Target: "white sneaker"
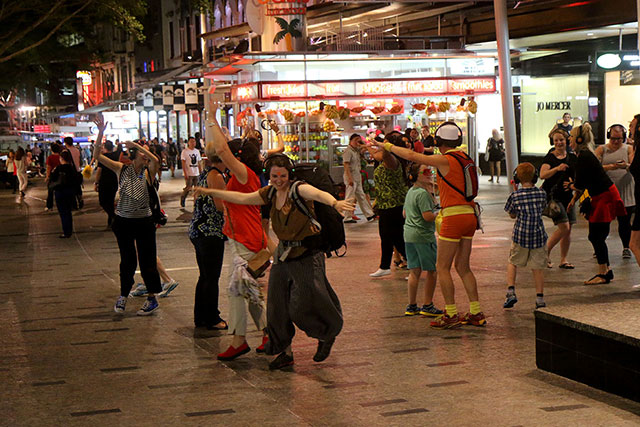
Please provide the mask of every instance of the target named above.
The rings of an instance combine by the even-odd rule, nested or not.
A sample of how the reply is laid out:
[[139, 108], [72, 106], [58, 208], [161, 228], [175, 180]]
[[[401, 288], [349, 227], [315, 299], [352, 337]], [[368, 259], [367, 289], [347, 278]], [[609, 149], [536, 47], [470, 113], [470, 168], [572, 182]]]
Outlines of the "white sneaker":
[[119, 314], [121, 314], [125, 312], [126, 305], [127, 301], [127, 297], [119, 296], [117, 300], [114, 307], [114, 311]]
[[391, 274], [391, 270], [389, 269], [379, 269], [375, 272], [370, 274], [370, 277], [381, 277], [386, 276]]
[[171, 282], [162, 284], [162, 286], [163, 290], [157, 296], [163, 298], [168, 296], [179, 284], [178, 282], [172, 279], [172, 281]]

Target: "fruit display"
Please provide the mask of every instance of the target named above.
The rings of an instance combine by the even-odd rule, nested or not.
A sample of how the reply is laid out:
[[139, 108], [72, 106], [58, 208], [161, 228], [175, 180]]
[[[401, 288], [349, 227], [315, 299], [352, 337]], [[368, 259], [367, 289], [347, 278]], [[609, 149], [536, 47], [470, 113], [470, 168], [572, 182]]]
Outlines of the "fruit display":
[[450, 103], [445, 101], [446, 102], [440, 102], [438, 105], [438, 111], [441, 112], [445, 112], [449, 110], [451, 106], [451, 104]]
[[468, 107], [467, 108], [470, 113], [475, 114], [476, 114], [477, 110], [477, 103], [475, 102], [473, 97], [471, 97], [468, 103]]
[[333, 105], [326, 105], [324, 109], [325, 117], [328, 119], [335, 119], [339, 118], [339, 113], [337, 107]]
[[323, 130], [326, 132], [332, 132], [337, 130], [337, 128], [336, 124], [332, 119], [328, 118], [324, 121], [323, 126]]
[[349, 108], [340, 107], [338, 111], [339, 113], [339, 117], [341, 120], [345, 120], [348, 118], [349, 118], [351, 111]]
[[288, 110], [283, 110], [282, 113], [286, 121], [290, 122], [294, 120], [294, 114], [292, 111]]
[[284, 142], [295, 142], [299, 141], [299, 135], [283, 135], [283, 138]]
[[435, 103], [435, 102], [432, 101], [428, 103], [427, 111], [429, 115], [433, 114], [437, 112], [437, 107]]

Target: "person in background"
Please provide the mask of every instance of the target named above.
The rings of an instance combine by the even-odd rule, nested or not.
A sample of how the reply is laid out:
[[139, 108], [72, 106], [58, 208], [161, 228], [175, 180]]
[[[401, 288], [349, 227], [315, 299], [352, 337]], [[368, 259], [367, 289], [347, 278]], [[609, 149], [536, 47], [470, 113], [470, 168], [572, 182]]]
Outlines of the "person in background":
[[169, 137], [165, 153], [166, 151], [166, 155], [167, 165], [171, 172], [171, 177], [175, 177], [175, 170], [178, 153], [178, 150], [176, 144], [171, 137], [170, 139]]
[[20, 197], [24, 198], [28, 183], [27, 168], [27, 158], [25, 150], [20, 146], [16, 151], [14, 160], [15, 168], [15, 172], [19, 183], [18, 188], [20, 192]]
[[124, 313], [128, 296], [134, 283], [137, 260], [140, 264], [140, 271], [149, 293], [147, 299], [137, 314], [141, 316], [150, 315], [160, 307], [155, 296], [163, 290], [157, 268], [156, 227], [151, 213], [148, 185], [151, 185], [151, 177], [155, 176], [159, 164], [158, 159], [143, 146], [130, 141], [125, 142], [132, 163], [128, 166], [112, 160], [102, 154], [102, 138], [107, 124], [100, 118], [96, 121], [99, 131], [94, 148], [94, 157], [117, 175], [120, 195], [116, 209], [116, 216], [111, 227], [116, 237], [120, 252], [120, 294], [114, 306], [114, 311], [119, 314]]
[[[433, 186], [431, 170], [427, 165], [412, 164], [409, 173], [409, 179], [413, 186], [408, 190], [404, 204], [403, 216], [405, 217], [404, 236], [409, 272], [408, 285], [409, 304], [405, 310], [405, 315], [410, 316], [420, 314], [425, 316], [436, 317], [444, 313], [433, 305], [433, 299], [437, 279], [436, 266], [437, 245], [435, 235], [436, 203], [433, 193]], [[424, 303], [420, 309], [417, 304], [417, 291], [422, 271], [426, 271], [426, 279], [424, 291]]]
[[[115, 198], [118, 188], [118, 183], [116, 174], [108, 168], [102, 163], [98, 162], [95, 179], [94, 190], [98, 192], [99, 200], [99, 204], [108, 216], [107, 227], [111, 228], [115, 215]], [[114, 146], [112, 142], [108, 140], [104, 143], [102, 155], [114, 161], [119, 161], [121, 152], [117, 151], [113, 151]]]
[[[161, 261], [161, 260], [157, 255], [156, 260], [158, 273], [161, 281], [162, 291], [156, 295], [161, 298], [164, 298], [169, 296], [169, 294], [180, 284], [176, 280], [171, 277]], [[148, 291], [144, 283], [138, 283], [135, 288], [135, 289], [130, 292], [129, 296], [135, 297], [148, 295]]]
[[405, 132], [405, 137], [409, 140], [410, 148], [414, 150], [415, 152], [423, 154], [425, 148], [420, 138], [420, 136], [417, 130], [413, 128], [407, 128]]
[[614, 279], [613, 271], [609, 266], [608, 249], [606, 243], [610, 228], [610, 224], [616, 217], [626, 215], [624, 204], [621, 199], [618, 190], [606, 173], [598, 159], [593, 152], [594, 140], [590, 124], [586, 122], [582, 125], [571, 130], [570, 137], [571, 148], [577, 153], [578, 159], [576, 167], [576, 181], [567, 186], [575, 192], [569, 204], [568, 209], [572, 208], [585, 190], [589, 190], [590, 206], [585, 214], [589, 224], [589, 234], [588, 238], [592, 245], [598, 262], [598, 273], [583, 284], [587, 285], [608, 284]]
[[[404, 161], [392, 154], [386, 150], [376, 150], [369, 146], [370, 153], [379, 164], [374, 173], [374, 178], [376, 190], [376, 197], [375, 204], [379, 217], [378, 225], [381, 248], [381, 253], [379, 269], [369, 275], [373, 277], [383, 277], [391, 274], [390, 268], [394, 247], [401, 254], [403, 261], [406, 260], [405, 243], [403, 237], [404, 218], [402, 214], [405, 197], [408, 190], [404, 171], [405, 165]], [[383, 137], [385, 142], [398, 147], [405, 147], [404, 135], [395, 131]], [[381, 135], [376, 138], [381, 139]]]
[[435, 142], [433, 137], [430, 133], [429, 125], [424, 125], [421, 129], [422, 145], [423, 143], [424, 149], [423, 154], [434, 154]]
[[[79, 150], [74, 146], [72, 137], [65, 137], [63, 141], [66, 149], [72, 154], [73, 164], [80, 173], [82, 171], [81, 158], [81, 154]], [[76, 202], [76, 206], [81, 210], [84, 204], [82, 192], [82, 184], [81, 182], [77, 189]]]
[[157, 178], [158, 182], [161, 182], [162, 174], [162, 164], [164, 163], [165, 155], [164, 148], [158, 140], [158, 138], [154, 138], [151, 147], [150, 145], [150, 150], [159, 160], [161, 167], [159, 168]]
[[[199, 273], [195, 292], [194, 313], [194, 322], [196, 327], [205, 327], [210, 330], [228, 330], [228, 323], [220, 317], [219, 304], [219, 280], [223, 264], [224, 250], [224, 244], [227, 239], [223, 232], [224, 218], [224, 205], [221, 199], [206, 195], [200, 195], [195, 198], [193, 214], [188, 233], [195, 250]], [[208, 142], [205, 147], [205, 153], [206, 157], [204, 170], [200, 175], [197, 184], [198, 188], [220, 189], [224, 190], [226, 186], [225, 165], [217, 155], [213, 142]]]
[[[629, 170], [634, 178], [634, 196], [636, 200], [640, 200], [640, 156], [637, 155], [637, 150], [640, 145], [640, 114], [636, 114], [630, 123], [629, 130], [629, 136], [631, 141], [633, 141], [634, 155]], [[640, 266], [640, 217], [636, 211], [631, 228], [630, 248], [634, 255], [639, 266]], [[640, 289], [640, 285], [634, 285], [634, 289]]]
[[614, 124], [608, 129], [607, 133], [609, 141], [606, 144], [598, 146], [595, 151], [595, 155], [600, 161], [605, 171], [616, 187], [624, 204], [626, 211], [626, 215], [617, 217], [618, 227], [618, 233], [623, 246], [622, 259], [629, 259], [632, 255], [629, 247], [631, 235], [631, 218], [635, 211], [636, 201], [634, 194], [635, 188], [634, 178], [629, 169], [634, 157], [634, 150], [632, 145], [626, 143], [626, 129], [621, 124]]
[[[52, 154], [47, 157], [46, 164], [46, 168], [45, 183], [49, 184], [50, 180], [50, 176], [52, 172], [60, 163], [60, 159], [61, 145], [57, 143], [53, 143], [51, 147]], [[48, 188], [45, 211], [50, 211], [53, 207], [54, 192], [52, 188]]]
[[78, 183], [78, 175], [71, 155], [68, 150], [63, 150], [60, 156], [60, 164], [50, 173], [50, 182], [54, 184], [53, 188], [57, 207], [60, 216], [63, 233], [58, 237], [63, 238], [70, 238], [73, 232], [73, 223], [72, 210], [76, 194], [76, 190]]
[[[350, 138], [349, 144], [343, 154], [343, 159], [344, 173], [343, 177], [345, 186], [345, 200], [355, 199], [360, 207], [367, 220], [371, 221], [375, 219], [375, 215], [363, 189], [363, 180], [360, 172], [362, 155], [360, 151], [364, 148], [364, 144], [360, 135], [353, 133]], [[353, 217], [355, 212], [345, 212], [344, 223], [353, 223], [357, 222]]]
[[491, 177], [488, 182], [493, 182], [494, 174], [496, 175], [496, 182], [499, 183], [501, 172], [501, 163], [505, 156], [504, 140], [497, 129], [492, 129], [492, 137], [488, 138], [486, 149], [488, 153], [488, 160], [490, 168]]
[[512, 235], [512, 241], [507, 269], [507, 290], [506, 299], [503, 305], [504, 308], [512, 308], [518, 300], [515, 291], [515, 286], [518, 267], [531, 267], [536, 289], [536, 309], [547, 306], [544, 300], [544, 277], [543, 273], [547, 262], [547, 252], [545, 248], [547, 237], [542, 218], [542, 213], [547, 204], [547, 193], [534, 185], [535, 181], [535, 167], [530, 163], [526, 162], [518, 165], [514, 177], [514, 182], [520, 182], [520, 188], [510, 194], [504, 208], [511, 218], [516, 219]]
[[17, 174], [16, 170], [15, 157], [15, 153], [12, 148], [10, 149], [7, 156], [7, 171], [12, 189], [12, 193], [15, 194], [17, 190], [18, 186]]
[[[560, 243], [560, 260], [559, 269], [574, 269], [573, 264], [569, 263], [567, 258], [570, 247], [572, 226], [576, 223], [576, 208], [566, 210], [573, 195], [572, 191], [565, 186], [565, 182], [574, 181], [577, 161], [576, 154], [567, 152], [569, 134], [560, 128], [552, 132], [552, 140], [555, 148], [546, 155], [540, 170], [540, 178], [545, 180], [541, 188], [547, 193], [548, 202], [553, 200], [562, 206], [561, 211], [552, 219], [557, 228], [547, 241], [547, 253], [550, 258], [550, 254], [556, 244]], [[549, 259], [547, 267], [553, 267]]]
[[185, 199], [193, 187], [197, 184], [199, 174], [202, 172], [201, 157], [200, 151], [196, 149], [196, 143], [195, 138], [191, 137], [188, 140], [188, 147], [182, 151], [181, 157], [182, 167], [185, 182], [185, 186], [182, 192], [180, 200], [180, 206], [185, 207]]

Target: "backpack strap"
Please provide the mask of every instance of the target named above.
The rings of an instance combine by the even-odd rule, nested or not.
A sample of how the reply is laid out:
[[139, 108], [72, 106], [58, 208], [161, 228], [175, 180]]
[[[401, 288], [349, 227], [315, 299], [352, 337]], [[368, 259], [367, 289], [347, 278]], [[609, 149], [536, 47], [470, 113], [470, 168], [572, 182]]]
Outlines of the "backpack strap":
[[293, 200], [295, 206], [310, 219], [311, 223], [320, 231], [322, 227], [315, 217], [312, 215], [303, 199], [299, 194], [298, 186], [304, 183], [303, 181], [296, 181], [291, 184], [289, 197]]
[[[451, 183], [441, 174], [439, 170], [437, 170], [438, 176], [444, 180], [444, 182], [461, 195], [466, 198], [466, 194], [457, 187]], [[451, 152], [448, 152], [443, 155], [448, 156], [450, 156], [456, 159], [460, 166], [464, 169], [463, 163], [462, 162], [459, 158], [459, 157], [455, 155]]]
[[267, 201], [270, 203], [273, 199], [276, 193], [276, 188], [273, 186], [271, 186], [268, 191], [267, 194]]

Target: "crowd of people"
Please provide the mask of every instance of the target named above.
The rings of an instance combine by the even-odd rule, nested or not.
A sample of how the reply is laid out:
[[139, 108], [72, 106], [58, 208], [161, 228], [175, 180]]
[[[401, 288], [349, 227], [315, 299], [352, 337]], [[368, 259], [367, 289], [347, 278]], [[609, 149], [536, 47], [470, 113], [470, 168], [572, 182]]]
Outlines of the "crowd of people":
[[[343, 324], [341, 303], [326, 277], [325, 253], [311, 242], [321, 234], [314, 214], [321, 203], [342, 214], [346, 224], [357, 222], [356, 203], [367, 221], [377, 221], [380, 241], [380, 263], [371, 278], [391, 276], [391, 263], [408, 268], [406, 316], [421, 315], [434, 318], [430, 327], [447, 330], [465, 325], [484, 326], [488, 323], [480, 305], [477, 281], [470, 264], [474, 233], [482, 227], [480, 208], [474, 199], [478, 192], [476, 163], [462, 150], [463, 132], [454, 122], [444, 122], [431, 134], [428, 128], [352, 135], [343, 157], [345, 200], [338, 200], [331, 194], [296, 179], [296, 165], [283, 153], [284, 143], [277, 124], [269, 123], [278, 145], [272, 150], [262, 150], [261, 132], [244, 128], [242, 138], [232, 139], [213, 117], [207, 123], [209, 140], [201, 141], [199, 135], [188, 139], [185, 147], [156, 140], [103, 141], [107, 124], [101, 119], [96, 121], [99, 131], [89, 163], [97, 165], [94, 188], [120, 250], [120, 292], [113, 311], [124, 314], [129, 296], [147, 296], [137, 315], [150, 315], [159, 308], [157, 297], [166, 296], [179, 284], [169, 276], [157, 253], [156, 232], [164, 217], [157, 192], [162, 177], [161, 166], [165, 163], [174, 177], [176, 164], [181, 166], [185, 183], [179, 202], [182, 208], [193, 191], [193, 212], [188, 232], [199, 270], [194, 307], [194, 326], [228, 332], [232, 337], [228, 348], [217, 359], [229, 361], [249, 352], [247, 310], [262, 337], [255, 351], [275, 356], [268, 368], [281, 369], [294, 363], [292, 344], [296, 326], [319, 343], [313, 360], [319, 363], [328, 357]], [[614, 278], [606, 242], [612, 220], [617, 220], [623, 258], [640, 257], [640, 222], [634, 214], [640, 176], [640, 162], [634, 155], [640, 132], [637, 115], [628, 128], [616, 123], [607, 130], [607, 143], [596, 147], [590, 123], [573, 126], [565, 120], [549, 133], [551, 148], [538, 171], [531, 163], [520, 163], [513, 175], [514, 188], [503, 209], [515, 220], [507, 268], [505, 310], [517, 304], [516, 279], [518, 266], [532, 268], [536, 291], [535, 308], [544, 307], [544, 270], [554, 267], [551, 254], [556, 245], [560, 245], [559, 269], [575, 269], [569, 258], [572, 228], [580, 213], [587, 219], [598, 272], [583, 283], [587, 285], [607, 284]], [[48, 190], [46, 209], [51, 210], [55, 201], [62, 225], [61, 239], [73, 235], [73, 209], [82, 208], [82, 155], [70, 139], [51, 146], [51, 153], [43, 163]], [[493, 175], [500, 176], [499, 164], [504, 154], [504, 141], [496, 130], [486, 145]], [[226, 321], [219, 310], [219, 283], [224, 264], [228, 272], [229, 313]], [[21, 177], [28, 162], [23, 148], [9, 157], [21, 191], [27, 180]], [[460, 311], [456, 301], [452, 267], [461, 280], [469, 302], [469, 309]], [[374, 196], [364, 190], [369, 181], [363, 166], [369, 159], [374, 162]], [[266, 298], [258, 281], [270, 257], [272, 261]], [[442, 291], [445, 306], [439, 310], [432, 301], [437, 287]], [[542, 217], [550, 218], [556, 228], [548, 237]], [[143, 283], [134, 288], [134, 273], [139, 263]], [[417, 291], [424, 276], [424, 291], [420, 299]], [[268, 235], [272, 229], [276, 242]]]

